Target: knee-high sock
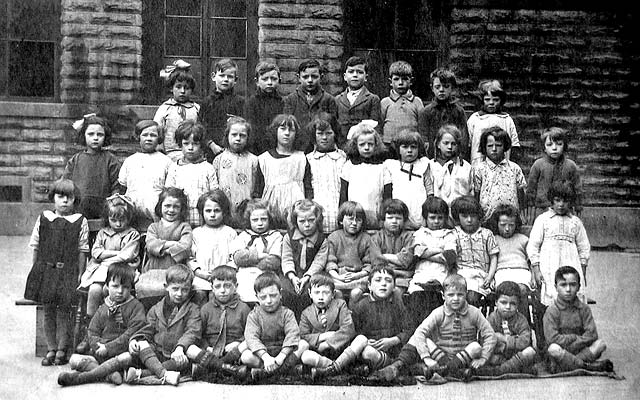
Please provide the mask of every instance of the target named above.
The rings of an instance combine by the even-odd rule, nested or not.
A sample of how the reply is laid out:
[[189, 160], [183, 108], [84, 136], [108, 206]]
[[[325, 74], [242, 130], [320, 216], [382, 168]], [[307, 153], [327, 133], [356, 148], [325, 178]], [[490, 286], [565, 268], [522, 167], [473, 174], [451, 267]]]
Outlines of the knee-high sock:
[[349, 347], [347, 347], [334, 362], [334, 365], [337, 371], [341, 371], [342, 370], [356, 359], [357, 357], [356, 353]]
[[410, 344], [406, 344], [401, 350], [396, 360], [401, 362], [403, 366], [407, 367], [412, 365], [420, 361], [420, 358], [415, 347]]
[[77, 377], [79, 384], [99, 381], [105, 378], [110, 374], [119, 370], [121, 370], [128, 366], [126, 362], [121, 361], [118, 357], [114, 357], [107, 360], [101, 364], [97, 367], [89, 371], [80, 373]]
[[446, 364], [449, 370], [455, 370], [460, 369], [466, 366], [470, 365], [472, 359], [470, 355], [464, 350], [451, 357], [447, 364]]
[[584, 368], [584, 361], [569, 352], [562, 348], [561, 352], [560, 357], [554, 358], [560, 367], [564, 370], [572, 370], [582, 368]]
[[157, 357], [153, 349], [149, 347], [140, 351], [139, 357], [142, 362], [155, 376], [159, 378], [163, 378], [166, 371], [164, 367]]

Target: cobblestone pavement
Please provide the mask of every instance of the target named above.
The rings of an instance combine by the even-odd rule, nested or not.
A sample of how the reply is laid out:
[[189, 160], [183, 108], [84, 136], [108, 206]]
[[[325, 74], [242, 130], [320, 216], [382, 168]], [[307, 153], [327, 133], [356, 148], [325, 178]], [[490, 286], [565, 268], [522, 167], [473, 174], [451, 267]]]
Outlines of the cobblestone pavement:
[[593, 252], [588, 274], [589, 295], [598, 302], [592, 307], [600, 335], [608, 344], [607, 356], [613, 360], [617, 374], [627, 377], [621, 381], [600, 377], [584, 377], [524, 380], [508, 380], [491, 382], [453, 383], [437, 386], [377, 387], [276, 386], [237, 386], [219, 385], [197, 382], [186, 382], [177, 387], [147, 387], [126, 386], [114, 387], [106, 383], [92, 384], [69, 388], [58, 387], [56, 379], [59, 372], [68, 370], [68, 366], [41, 368], [39, 358], [34, 357], [35, 325], [35, 310], [30, 307], [16, 307], [13, 301], [22, 297], [25, 279], [30, 268], [31, 253], [27, 248], [28, 237], [24, 236], [0, 237], [0, 269], [6, 274], [0, 281], [0, 324], [5, 330], [0, 339], [0, 400], [25, 399], [83, 399], [88, 400], [111, 399], [165, 399], [206, 397], [214, 399], [246, 399], [259, 398], [263, 400], [288, 398], [329, 399], [423, 399], [428, 398], [451, 399], [515, 398], [538, 399], [639, 399], [640, 389], [640, 253]]

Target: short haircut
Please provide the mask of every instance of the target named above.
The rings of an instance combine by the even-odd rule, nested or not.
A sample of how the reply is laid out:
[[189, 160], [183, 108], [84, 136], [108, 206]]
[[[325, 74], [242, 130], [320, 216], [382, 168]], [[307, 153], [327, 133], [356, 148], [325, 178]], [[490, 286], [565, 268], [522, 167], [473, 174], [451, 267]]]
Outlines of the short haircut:
[[398, 214], [402, 215], [404, 220], [406, 221], [409, 215], [409, 211], [407, 205], [402, 201], [398, 199], [388, 199], [383, 202], [381, 209], [381, 212], [379, 218], [380, 220], [384, 220], [386, 218], [386, 214]]
[[158, 201], [154, 209], [155, 214], [158, 218], [162, 218], [162, 204], [166, 198], [171, 197], [176, 198], [180, 202], [181, 208], [179, 216], [179, 220], [183, 222], [188, 220], [189, 213], [188, 200], [186, 195], [183, 190], [175, 187], [165, 187], [159, 195]]
[[213, 75], [214, 75], [218, 72], [223, 72], [228, 69], [234, 69], [236, 70], [234, 76], [235, 74], [237, 78], [237, 72], [238, 66], [236, 62], [229, 58], [222, 58], [215, 63], [213, 71]]
[[273, 218], [269, 210], [268, 203], [260, 199], [249, 199], [244, 205], [243, 217], [243, 221], [245, 228], [250, 228], [250, 217], [253, 212], [257, 210], [266, 210], [268, 217], [269, 227], [273, 227]]
[[247, 135], [247, 145], [251, 137], [252, 127], [251, 123], [250, 123], [245, 119], [241, 117], [236, 116], [232, 116], [227, 119], [226, 126], [222, 143], [224, 147], [229, 147], [229, 142], [228, 137], [231, 129], [233, 125], [241, 125], [245, 126], [246, 131]]
[[185, 82], [188, 88], [192, 90], [196, 89], [196, 81], [189, 69], [177, 68], [173, 71], [172, 71], [167, 80], [167, 86], [172, 89], [176, 82]]
[[431, 72], [430, 79], [431, 85], [433, 85], [435, 78], [438, 78], [441, 84], [445, 85], [446, 84], [450, 84], [452, 88], [457, 87], [456, 77], [453, 71], [448, 68], [440, 67]]
[[447, 203], [442, 199], [438, 197], [434, 196], [429, 196], [422, 205], [422, 216], [425, 220], [428, 218], [428, 214], [439, 214], [444, 216], [447, 221], [449, 214], [449, 207]]
[[423, 138], [417, 131], [413, 130], [404, 129], [397, 134], [392, 140], [391, 144], [396, 153], [399, 154], [399, 150], [400, 146], [405, 145], [416, 145], [418, 149], [418, 158], [426, 156], [425, 143]]
[[315, 59], [306, 59], [299, 64], [297, 70], [298, 74], [309, 68], [318, 68], [320, 73], [322, 74], [323, 72], [322, 68], [319, 62]]
[[354, 130], [353, 136], [347, 142], [344, 149], [348, 159], [356, 163], [360, 161], [361, 157], [359, 153], [357, 143], [360, 136], [365, 135], [374, 135], [374, 149], [373, 154], [371, 157], [372, 160], [379, 160], [384, 154], [386, 150], [381, 137], [375, 129], [369, 125], [361, 122], [353, 128]]
[[358, 65], [364, 65], [365, 72], [367, 72], [367, 64], [364, 58], [359, 56], [351, 56], [345, 63], [345, 72], [348, 67], [352, 67]]
[[273, 144], [277, 145], [277, 131], [279, 127], [283, 126], [295, 131], [295, 134], [293, 144], [293, 150], [305, 151], [309, 145], [309, 136], [306, 130], [302, 130], [296, 117], [290, 114], [279, 114], [276, 115], [267, 129], [268, 138]]
[[413, 68], [408, 62], [404, 61], [395, 61], [390, 65], [389, 70], [389, 78], [393, 77], [394, 75], [407, 78], [413, 78]]
[[308, 136], [313, 144], [317, 143], [316, 142], [316, 131], [324, 131], [330, 128], [334, 133], [334, 141], [337, 145], [338, 140], [341, 130], [337, 120], [335, 116], [324, 111], [320, 111], [314, 115], [310, 121], [305, 128]]
[[376, 273], [386, 274], [390, 275], [393, 279], [394, 285], [396, 276], [394, 269], [389, 265], [386, 263], [379, 263], [372, 267], [372, 268], [368, 276], [368, 282], [371, 283], [373, 278]]
[[328, 273], [324, 272], [320, 272], [312, 275], [309, 281], [309, 288], [317, 287], [322, 286], [328, 286], [333, 292], [335, 289], [335, 283], [332, 277]]
[[103, 217], [103, 223], [105, 227], [109, 227], [109, 219], [111, 218], [121, 220], [125, 220], [129, 226], [134, 217], [135, 211], [131, 203], [129, 203], [121, 197], [115, 195], [110, 197], [105, 200], [102, 217]]
[[447, 133], [452, 136], [458, 146], [457, 150], [457, 154], [459, 154], [461, 142], [462, 134], [460, 130], [455, 125], [451, 124], [445, 124], [438, 129], [433, 145], [434, 145], [435, 153], [436, 157], [440, 156], [440, 152], [438, 144]]
[[506, 204], [499, 204], [493, 212], [490, 218], [489, 223], [489, 227], [497, 236], [498, 232], [498, 224], [500, 216], [505, 216], [515, 218], [515, 232], [519, 231], [522, 225], [522, 220], [520, 216], [520, 212], [514, 206]]
[[79, 130], [77, 131], [76, 142], [81, 145], [86, 146], [86, 141], [85, 134], [87, 129], [89, 125], [99, 125], [103, 127], [105, 135], [103, 146], [104, 147], [111, 145], [111, 142], [113, 133], [110, 125], [106, 118], [94, 115], [83, 118], [83, 122]]
[[359, 203], [351, 201], [346, 201], [340, 205], [338, 212], [337, 220], [338, 226], [341, 230], [344, 227], [342, 222], [345, 216], [352, 216], [356, 218], [362, 220], [362, 227], [361, 231], [365, 231], [367, 229], [366, 222], [367, 220], [365, 211], [362, 205]]
[[466, 292], [467, 290], [467, 285], [466, 281], [464, 277], [458, 274], [450, 274], [444, 279], [443, 284], [443, 293], [450, 289], [457, 289]]
[[564, 152], [568, 151], [569, 147], [568, 132], [567, 130], [559, 127], [551, 127], [543, 132], [540, 136], [540, 139], [542, 143], [543, 148], [548, 137], [553, 142], [563, 141], [563, 150]]
[[162, 143], [164, 139], [164, 128], [155, 121], [151, 120], [141, 120], [135, 125], [134, 132], [135, 140], [139, 140], [142, 132], [143, 131], [148, 128], [154, 126], [157, 128], [158, 136], [158, 144]]
[[505, 281], [496, 287], [496, 299], [503, 295], [506, 296], [515, 296], [519, 299], [522, 294], [519, 286], [517, 283], [510, 281]]
[[574, 204], [576, 199], [576, 194], [574, 189], [570, 183], [565, 181], [556, 181], [552, 183], [547, 192], [547, 198], [552, 204], [554, 198], [560, 198], [570, 203], [570, 204]]
[[484, 214], [480, 205], [478, 201], [472, 196], [463, 196], [454, 200], [451, 206], [451, 213], [455, 223], [458, 224], [460, 214], [468, 214], [475, 215], [482, 220]]
[[191, 268], [183, 264], [174, 264], [169, 267], [166, 272], [166, 283], [169, 284], [177, 283], [178, 284], [192, 284], [194, 277], [194, 273]]
[[484, 80], [480, 82], [478, 88], [480, 96], [482, 102], [484, 96], [490, 94], [496, 96], [500, 98], [500, 107], [504, 106], [506, 99], [506, 93], [503, 89], [501, 83], [497, 80], [492, 79], [488, 80]]
[[201, 217], [203, 217], [203, 212], [204, 206], [207, 200], [213, 201], [218, 204], [222, 211], [223, 215], [223, 220], [226, 224], [231, 215], [230, 208], [230, 202], [227, 196], [221, 189], [217, 188], [203, 194], [199, 198], [197, 204], [197, 209]]
[[227, 265], [220, 265], [212, 270], [210, 278], [211, 282], [215, 280], [224, 281], [230, 281], [237, 285], [237, 277], [235, 269]]
[[297, 218], [299, 214], [305, 212], [309, 211], [313, 211], [313, 213], [316, 218], [316, 226], [319, 232], [323, 231], [322, 230], [323, 218], [323, 207], [319, 204], [312, 200], [308, 199], [303, 199], [295, 201], [288, 211], [288, 221], [292, 229], [297, 229]]
[[502, 143], [504, 147], [504, 151], [507, 152], [511, 148], [512, 144], [511, 138], [509, 134], [503, 129], [497, 126], [493, 126], [484, 130], [481, 135], [480, 140], [479, 150], [483, 156], [487, 156], [486, 146], [489, 136], [493, 136], [495, 141]]
[[255, 77], [256, 79], [267, 72], [276, 71], [279, 77], [281, 73], [279, 68], [276, 64], [264, 61], [260, 61], [262, 62], [258, 62], [255, 68]]
[[108, 283], [115, 279], [119, 279], [121, 285], [125, 285], [133, 289], [134, 285], [135, 277], [135, 269], [130, 267], [128, 264], [120, 262], [109, 265], [107, 272], [105, 283], [108, 285]]
[[182, 141], [187, 139], [193, 135], [193, 141], [199, 144], [204, 147], [205, 135], [206, 134], [204, 126], [200, 123], [196, 121], [192, 120], [185, 120], [179, 124], [175, 132], [175, 140], [178, 145], [182, 148]]
[[580, 278], [580, 276], [578, 272], [574, 267], [570, 266], [563, 266], [556, 270], [554, 278], [554, 283], [557, 285], [560, 280], [565, 280], [564, 275], [572, 274], [576, 276], [578, 280], [578, 281], [581, 285]]
[[272, 286], [276, 286], [279, 292], [283, 288], [280, 280], [274, 272], [268, 271], [264, 272], [257, 277], [254, 282], [254, 290], [256, 294], [262, 290], [268, 287]]
[[79, 189], [75, 183], [69, 179], [61, 178], [51, 183], [48, 193], [48, 197], [49, 201], [53, 202], [56, 194], [74, 197], [74, 208], [79, 206], [81, 201], [81, 194]]

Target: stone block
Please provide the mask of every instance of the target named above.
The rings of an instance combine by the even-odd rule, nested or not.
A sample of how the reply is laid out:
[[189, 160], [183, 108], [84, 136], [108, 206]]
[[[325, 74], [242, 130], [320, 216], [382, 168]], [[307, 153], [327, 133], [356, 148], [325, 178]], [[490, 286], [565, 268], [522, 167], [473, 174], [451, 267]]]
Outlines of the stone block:
[[61, 7], [63, 14], [66, 12], [87, 11], [91, 11], [98, 12], [103, 10], [102, 0], [61, 0]]
[[268, 0], [269, 3], [286, 4], [293, 4], [314, 5], [330, 5], [341, 6], [344, 0]]
[[76, 11], [78, 12], [66, 12], [62, 13], [61, 18], [62, 27], [69, 24], [104, 25], [114, 25], [137, 26], [142, 26], [142, 18], [141, 13], [121, 13], [89, 12]]
[[479, 23], [486, 23], [489, 19], [489, 10], [480, 8], [473, 8], [465, 9], [457, 8], [452, 10], [451, 16], [453, 21], [456, 22]]
[[307, 18], [330, 19], [342, 19], [342, 7], [337, 6], [289, 4], [260, 3], [258, 7], [258, 14], [259, 18], [265, 17], [278, 18]]
[[279, 44], [261, 43], [259, 46], [259, 54], [268, 54], [272, 57], [281, 58], [301, 58], [336, 59], [342, 56], [343, 52], [342, 46], [307, 45], [285, 44]]
[[329, 31], [334, 31], [338, 32], [342, 29], [342, 25], [341, 21], [333, 19], [323, 19], [301, 18], [280, 18], [260, 17], [258, 23], [259, 27], [262, 29], [287, 29]]
[[79, 50], [93, 52], [105, 52], [126, 53], [141, 54], [142, 50], [142, 44], [140, 40], [136, 39], [123, 39], [121, 38], [116, 40], [104, 39], [78, 38], [64, 37], [61, 42], [61, 47], [63, 51], [73, 52]]
[[0, 123], [0, 141], [11, 140], [17, 140], [22, 138], [21, 136], [21, 132], [19, 128], [4, 128]]
[[557, 115], [550, 118], [553, 123], [568, 124], [574, 126], [587, 124], [589, 121], [589, 116], [571, 115]]
[[20, 156], [19, 156], [12, 154], [4, 154], [0, 153], [0, 166], [3, 167], [17, 167], [21, 165], [21, 161]]
[[103, 0], [103, 6], [105, 11], [110, 12], [133, 12], [142, 13], [142, 0]]
[[66, 165], [67, 161], [65, 157], [57, 155], [22, 155], [22, 164], [26, 166], [48, 166], [53, 167]]
[[338, 32], [316, 31], [288, 30], [272, 29], [261, 29], [259, 33], [259, 42], [264, 43], [302, 44], [314, 44], [340, 46], [342, 45], [342, 34]]
[[[285, 58], [277, 60], [271, 60], [275, 61], [282, 71], [288, 71], [297, 72], [298, 65], [306, 59], [302, 58]], [[322, 60], [318, 60], [321, 65], [324, 69], [326, 73], [337, 73], [342, 74], [342, 64], [340, 60], [332, 59], [326, 59]]]

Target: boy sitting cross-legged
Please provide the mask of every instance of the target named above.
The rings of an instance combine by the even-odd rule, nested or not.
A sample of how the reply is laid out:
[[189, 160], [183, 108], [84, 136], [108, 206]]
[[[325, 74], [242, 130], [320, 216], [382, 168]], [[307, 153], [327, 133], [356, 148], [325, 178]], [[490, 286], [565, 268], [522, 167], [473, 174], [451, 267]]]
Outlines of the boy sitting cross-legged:
[[256, 381], [272, 376], [279, 372], [285, 373], [291, 371], [300, 360], [300, 355], [309, 348], [305, 340], [300, 340], [300, 331], [293, 311], [283, 306], [281, 293], [282, 287], [280, 280], [274, 272], [264, 272], [255, 279], [254, 288], [259, 304], [249, 313], [244, 333], [246, 343], [240, 344], [248, 349], [241, 353], [241, 362], [251, 368], [251, 378]]
[[329, 367], [312, 369], [312, 378], [316, 379], [325, 376], [336, 375], [359, 357], [365, 364], [361, 369], [362, 375], [368, 375], [368, 371], [374, 371], [389, 364], [398, 353], [409, 337], [410, 333], [410, 320], [404, 305], [398, 296], [394, 296], [395, 276], [392, 268], [385, 265], [379, 265], [372, 268], [368, 280], [369, 293], [360, 299], [353, 307], [352, 315], [357, 336], [335, 361]]
[[309, 345], [309, 350], [302, 353], [301, 358], [303, 364], [314, 368], [318, 367], [325, 368], [331, 365], [353, 338], [355, 333], [351, 312], [343, 299], [334, 299], [335, 285], [332, 277], [326, 273], [316, 273], [310, 278], [309, 287], [309, 294], [313, 303], [302, 312], [300, 322], [300, 335]]
[[518, 304], [521, 298], [520, 288], [516, 282], [506, 281], [497, 286], [496, 293], [496, 309], [487, 319], [495, 332], [496, 344], [493, 354], [489, 360], [490, 366], [485, 366], [473, 371], [475, 375], [499, 376], [508, 373], [516, 373], [520, 372], [535, 373], [530, 367], [535, 360], [536, 352], [531, 345], [531, 332], [528, 321], [518, 310]]
[[105, 379], [117, 385], [122, 384], [122, 376], [119, 372], [130, 365], [131, 357], [127, 350], [130, 337], [137, 331], [146, 325], [143, 305], [138, 300], [131, 296], [131, 291], [134, 281], [134, 271], [128, 264], [117, 263], [109, 266], [105, 284], [108, 291], [108, 295], [91, 320], [88, 330], [88, 336], [92, 355], [86, 355], [74, 354], [69, 361], [70, 366], [77, 371], [61, 373], [58, 378], [58, 383], [63, 386], [76, 385], [99, 381]]
[[192, 285], [194, 274], [190, 268], [182, 264], [177, 264], [167, 268], [165, 288], [167, 293], [164, 298], [151, 308], [147, 314], [147, 325], [133, 336], [129, 344], [129, 351], [132, 355], [136, 356], [146, 369], [129, 368], [124, 381], [130, 384], [168, 384], [177, 385], [181, 371], [189, 370], [189, 361], [185, 353], [188, 348], [200, 340], [202, 327], [199, 307], [191, 301], [192, 297]]
[[563, 371], [578, 369], [613, 372], [613, 363], [609, 359], [597, 360], [606, 349], [606, 345], [598, 336], [594, 320], [589, 306], [578, 299], [577, 294], [580, 288], [580, 276], [577, 270], [570, 266], [562, 266], [555, 273], [555, 285], [557, 292], [557, 298], [547, 309], [544, 315], [543, 320], [545, 339], [548, 344], [547, 353], [552, 365], [551, 371], [556, 372], [555, 364]]
[[242, 379], [246, 378], [247, 372], [246, 366], [239, 366], [235, 365], [240, 359], [242, 351], [246, 350], [246, 345], [243, 349], [240, 345], [244, 340], [244, 330], [250, 309], [248, 305], [241, 301], [236, 291], [237, 286], [236, 269], [222, 264], [214, 269], [211, 276], [213, 291], [213, 295], [210, 301], [201, 307], [200, 313], [202, 321], [202, 344], [207, 347], [204, 350], [194, 344], [187, 349], [187, 357], [194, 362], [192, 376], [195, 379], [209, 371], [217, 371]]
[[476, 369], [485, 365], [491, 355], [496, 342], [493, 330], [478, 308], [467, 303], [466, 296], [467, 288], [465, 279], [461, 276], [456, 274], [451, 274], [444, 279], [443, 290], [444, 305], [437, 308], [421, 323], [393, 363], [375, 374], [375, 378], [391, 381], [397, 377], [403, 368], [409, 368], [420, 362], [420, 371], [427, 377], [431, 378], [435, 372], [443, 376], [450, 375], [456, 377], [466, 379], [469, 375], [465, 369], [471, 367]]

